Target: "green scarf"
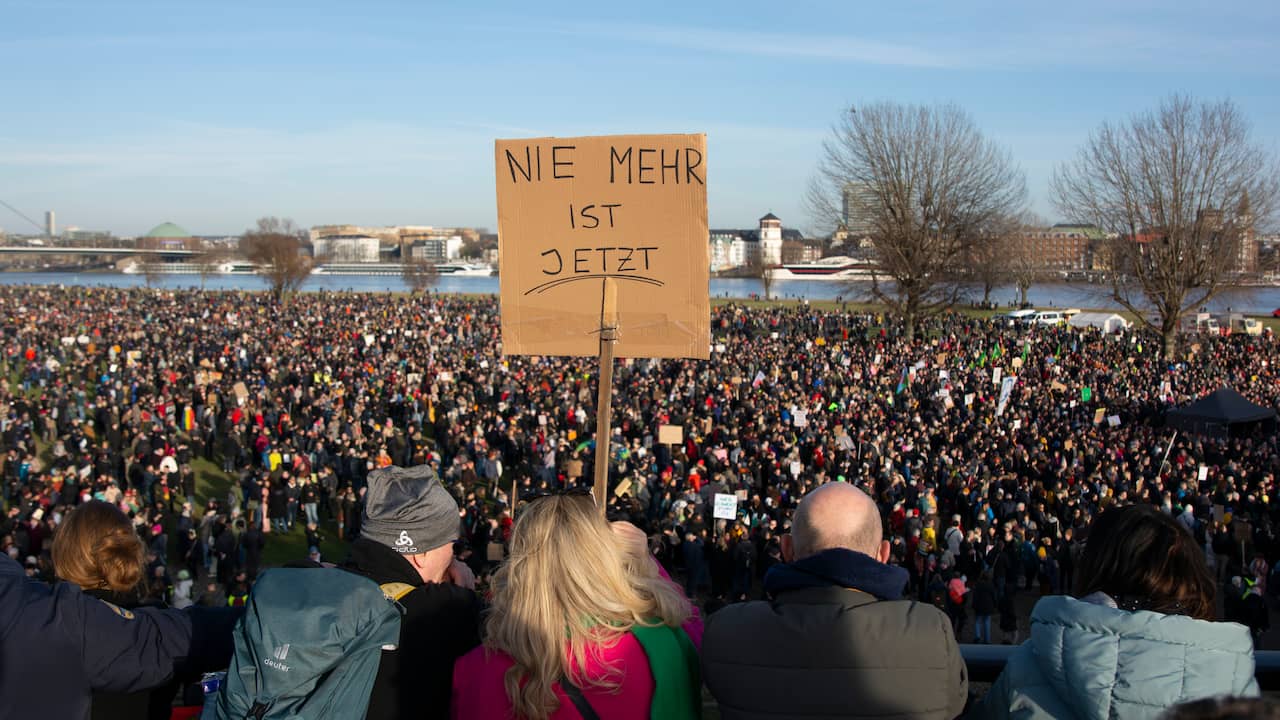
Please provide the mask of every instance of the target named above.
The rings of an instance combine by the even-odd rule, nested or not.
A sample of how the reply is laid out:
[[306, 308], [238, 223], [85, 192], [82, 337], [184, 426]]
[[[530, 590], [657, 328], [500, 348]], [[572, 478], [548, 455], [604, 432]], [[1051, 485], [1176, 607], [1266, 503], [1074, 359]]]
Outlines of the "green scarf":
[[650, 714], [651, 720], [698, 720], [701, 716], [702, 707], [700, 669], [697, 651], [684, 629], [659, 624], [655, 626], [633, 625], [631, 632], [644, 649], [655, 684]]

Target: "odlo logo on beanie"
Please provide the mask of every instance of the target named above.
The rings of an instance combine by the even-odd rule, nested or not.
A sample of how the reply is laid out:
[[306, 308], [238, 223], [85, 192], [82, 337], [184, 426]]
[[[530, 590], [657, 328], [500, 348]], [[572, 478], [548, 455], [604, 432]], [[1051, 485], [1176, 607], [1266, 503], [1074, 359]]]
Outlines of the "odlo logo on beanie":
[[417, 548], [413, 547], [414, 543], [412, 539], [407, 533], [407, 531], [401, 530], [398, 538], [395, 542], [396, 548], [399, 552], [406, 553], [417, 553]]

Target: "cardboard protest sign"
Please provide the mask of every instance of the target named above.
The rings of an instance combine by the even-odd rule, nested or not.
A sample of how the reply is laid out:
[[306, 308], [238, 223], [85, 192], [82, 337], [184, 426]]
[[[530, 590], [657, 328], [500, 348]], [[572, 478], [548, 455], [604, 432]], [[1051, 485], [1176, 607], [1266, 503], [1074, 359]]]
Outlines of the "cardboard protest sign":
[[662, 444], [669, 445], [681, 444], [683, 441], [683, 427], [676, 425], [659, 425], [658, 443]]
[[598, 354], [605, 284], [616, 288], [617, 355], [624, 357], [710, 357], [709, 272], [705, 134], [684, 134], [500, 140], [494, 143], [498, 209], [503, 350], [505, 354], [594, 356]]

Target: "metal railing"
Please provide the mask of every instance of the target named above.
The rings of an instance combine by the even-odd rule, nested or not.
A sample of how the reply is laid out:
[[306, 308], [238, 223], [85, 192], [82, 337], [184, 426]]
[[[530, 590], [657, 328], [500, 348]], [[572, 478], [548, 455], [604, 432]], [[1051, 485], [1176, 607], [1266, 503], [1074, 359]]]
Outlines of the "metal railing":
[[[989, 683], [994, 681], [999, 675], [1016, 646], [1010, 645], [996, 645], [962, 644], [960, 650], [969, 672], [970, 683]], [[1255, 676], [1262, 691], [1280, 691], [1280, 651], [1255, 651]]]

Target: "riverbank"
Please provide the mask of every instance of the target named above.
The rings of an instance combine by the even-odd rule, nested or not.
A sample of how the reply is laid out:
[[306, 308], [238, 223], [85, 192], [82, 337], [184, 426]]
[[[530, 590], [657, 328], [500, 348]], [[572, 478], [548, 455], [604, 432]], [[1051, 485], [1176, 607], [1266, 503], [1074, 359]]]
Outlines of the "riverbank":
[[[836, 302], [841, 299], [851, 299], [855, 307], [873, 307], [868, 301], [870, 282], [786, 280], [772, 283], [769, 294], [776, 300], [786, 302]], [[1119, 312], [1106, 287], [1084, 283], [1053, 283], [1033, 286], [1027, 299], [1036, 307], [1096, 309]], [[147, 287], [146, 276], [115, 273], [10, 272], [0, 274], [0, 285], [51, 285], [97, 287]], [[1257, 317], [1269, 317], [1274, 309], [1280, 308], [1280, 288], [1238, 288], [1226, 292], [1208, 304], [1208, 311], [1216, 313], [1241, 312]], [[366, 276], [319, 275], [310, 277], [303, 286], [302, 291], [409, 292], [409, 288], [399, 276]], [[151, 286], [165, 289], [264, 290], [268, 286], [259, 275], [215, 275], [202, 278], [190, 275], [165, 275], [152, 279]], [[432, 292], [467, 295], [498, 294], [500, 286], [500, 277], [440, 276], [433, 282]], [[761, 280], [746, 278], [712, 278], [708, 284], [711, 297], [717, 300], [758, 298], [765, 292]], [[1019, 295], [1012, 286], [993, 289], [991, 299], [1007, 311]], [[980, 299], [983, 293], [977, 289], [970, 299]]]

